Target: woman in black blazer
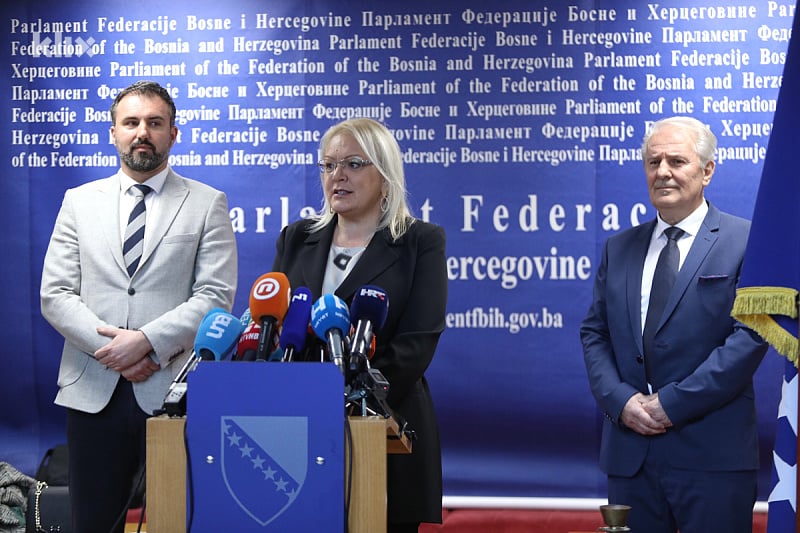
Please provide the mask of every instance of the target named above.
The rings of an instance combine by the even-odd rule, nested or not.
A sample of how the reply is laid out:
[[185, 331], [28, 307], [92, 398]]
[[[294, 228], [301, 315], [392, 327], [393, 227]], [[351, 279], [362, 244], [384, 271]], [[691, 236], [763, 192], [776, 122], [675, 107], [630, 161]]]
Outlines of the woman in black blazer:
[[[322, 158], [319, 164], [324, 195], [323, 206], [318, 215], [294, 223], [283, 229], [276, 244], [277, 250], [273, 270], [286, 273], [292, 287], [304, 286], [310, 289], [315, 300], [324, 294], [334, 294], [350, 305], [357, 290], [365, 284], [380, 287], [387, 293], [389, 303], [386, 321], [376, 336], [376, 347], [369, 364], [381, 372], [390, 384], [387, 402], [392, 411], [407, 422], [416, 435], [411, 454], [389, 454], [388, 459], [388, 533], [416, 532], [421, 522], [441, 523], [442, 487], [441, 453], [438, 428], [431, 396], [424, 374], [432, 359], [440, 336], [444, 329], [447, 291], [444, 229], [414, 218], [407, 204], [402, 156], [397, 142], [385, 126], [371, 119], [357, 118], [334, 125], [323, 136], [320, 147]], [[309, 339], [306, 345], [306, 357], [317, 359], [322, 341]]]

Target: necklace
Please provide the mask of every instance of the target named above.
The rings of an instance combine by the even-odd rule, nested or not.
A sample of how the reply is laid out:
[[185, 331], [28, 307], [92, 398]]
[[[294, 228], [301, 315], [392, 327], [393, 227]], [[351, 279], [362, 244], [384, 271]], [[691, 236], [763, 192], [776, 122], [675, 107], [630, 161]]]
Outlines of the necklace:
[[365, 246], [348, 247], [344, 247], [333, 245], [333, 250], [335, 254], [332, 262], [334, 266], [343, 271], [346, 270], [347, 267], [352, 258], [361, 253], [365, 248]]

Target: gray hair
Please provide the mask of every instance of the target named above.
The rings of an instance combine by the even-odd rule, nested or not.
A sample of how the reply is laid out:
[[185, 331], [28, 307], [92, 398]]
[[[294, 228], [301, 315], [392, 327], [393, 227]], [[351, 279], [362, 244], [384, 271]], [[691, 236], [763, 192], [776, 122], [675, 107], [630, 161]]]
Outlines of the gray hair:
[[649, 142], [653, 134], [660, 129], [666, 126], [675, 126], [688, 130], [693, 133], [696, 140], [695, 145], [695, 150], [701, 162], [702, 166], [713, 160], [715, 151], [717, 146], [717, 138], [708, 126], [695, 118], [684, 116], [676, 116], [657, 120], [651, 127], [644, 136], [641, 148], [641, 158], [645, 160]]

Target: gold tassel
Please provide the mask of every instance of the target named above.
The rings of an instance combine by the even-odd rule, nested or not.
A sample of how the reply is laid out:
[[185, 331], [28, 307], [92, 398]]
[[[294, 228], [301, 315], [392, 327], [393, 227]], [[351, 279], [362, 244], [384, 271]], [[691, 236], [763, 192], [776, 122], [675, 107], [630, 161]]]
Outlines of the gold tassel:
[[747, 287], [737, 289], [737, 294], [732, 311], [732, 315], [771, 314], [777, 314], [797, 318], [797, 302], [798, 290], [781, 287]]
[[781, 354], [798, 366], [798, 339], [779, 325], [770, 315], [782, 315], [797, 319], [797, 304], [798, 290], [781, 287], [747, 287], [737, 289], [737, 295], [732, 309], [731, 316], [754, 330]]

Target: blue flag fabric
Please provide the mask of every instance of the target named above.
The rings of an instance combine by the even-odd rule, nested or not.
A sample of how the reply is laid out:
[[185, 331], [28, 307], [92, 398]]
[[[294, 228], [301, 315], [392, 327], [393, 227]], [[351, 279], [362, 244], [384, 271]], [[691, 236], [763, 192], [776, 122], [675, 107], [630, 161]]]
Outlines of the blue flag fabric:
[[754, 211], [751, 229], [732, 315], [755, 330], [780, 353], [796, 364], [798, 356], [797, 298], [800, 285], [800, 181], [797, 177], [798, 127], [800, 123], [800, 33], [800, 18], [795, 17], [780, 90]]
[[798, 391], [797, 380], [797, 368], [787, 359], [780, 403], [779, 407], [773, 456], [772, 481], [772, 489], [768, 499], [768, 514], [767, 533], [784, 533], [795, 532], [796, 499], [797, 441], [797, 397]]
[[768, 516], [767, 533], [796, 533], [797, 457], [797, 429], [798, 299], [800, 280], [800, 180], [796, 176], [798, 146], [796, 129], [800, 123], [800, 18], [795, 16], [775, 115], [753, 215], [752, 224], [732, 316], [755, 330], [781, 354], [787, 358], [773, 452], [772, 489], [768, 499]]

